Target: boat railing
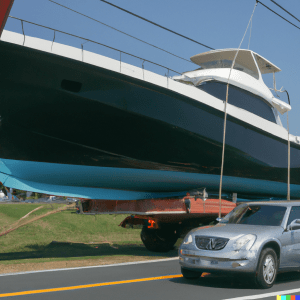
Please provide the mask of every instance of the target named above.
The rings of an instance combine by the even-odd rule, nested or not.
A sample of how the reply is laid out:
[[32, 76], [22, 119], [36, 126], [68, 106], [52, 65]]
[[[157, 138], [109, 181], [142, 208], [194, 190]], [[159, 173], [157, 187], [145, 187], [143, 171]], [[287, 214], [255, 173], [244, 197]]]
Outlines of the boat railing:
[[9, 16], [9, 18], [15, 19], [20, 21], [21, 23], [23, 36], [24, 36], [23, 42], [23, 46], [25, 45], [26, 35], [25, 36], [24, 26], [24, 22], [30, 24], [40, 27], [48, 29], [53, 31], [53, 34], [54, 32], [51, 48], [51, 52], [55, 41], [56, 35], [57, 32], [70, 36], [86, 41], [83, 43], [81, 43], [82, 57], [82, 61], [84, 61], [84, 57], [83, 52], [84, 48], [83, 45], [88, 42], [103, 46], [107, 48], [111, 49], [120, 53], [120, 59], [119, 57], [120, 65], [120, 73], [122, 70], [122, 54], [125, 54], [138, 59], [142, 61], [142, 65], [143, 79], [145, 79], [144, 76], [144, 63], [147, 62], [159, 67], [163, 68], [168, 71], [166, 72], [168, 73], [164, 75], [167, 77], [167, 87], [169, 87], [169, 75], [170, 71], [181, 75], [181, 73], [168, 67], [162, 65], [141, 57], [135, 55], [121, 50], [104, 44], [90, 39], [86, 38], [60, 30], [46, 26], [42, 25], [29, 21], [19, 18], [13, 16]]

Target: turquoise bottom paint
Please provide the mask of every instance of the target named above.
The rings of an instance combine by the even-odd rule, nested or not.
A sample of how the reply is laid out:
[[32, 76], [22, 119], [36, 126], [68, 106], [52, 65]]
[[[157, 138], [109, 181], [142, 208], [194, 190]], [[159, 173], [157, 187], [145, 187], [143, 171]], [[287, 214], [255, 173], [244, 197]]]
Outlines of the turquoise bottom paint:
[[[98, 167], [23, 161], [18, 160], [0, 159], [0, 180], [5, 186], [18, 189], [55, 195], [96, 199], [119, 200], [131, 200], [166, 197], [183, 196], [190, 190], [203, 187], [207, 188], [208, 193], [214, 193], [218, 192], [220, 176], [214, 175], [156, 170]], [[234, 193], [242, 194], [279, 197], [286, 198], [287, 184], [270, 181], [224, 176], [223, 179], [223, 193]], [[300, 185], [291, 185], [291, 196], [294, 198], [300, 197]]]

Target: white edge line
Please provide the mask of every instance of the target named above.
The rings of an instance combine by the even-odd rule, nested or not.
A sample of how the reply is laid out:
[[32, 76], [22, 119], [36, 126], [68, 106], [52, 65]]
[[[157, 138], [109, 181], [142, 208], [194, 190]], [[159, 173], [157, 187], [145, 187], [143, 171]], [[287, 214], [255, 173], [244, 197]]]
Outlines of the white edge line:
[[159, 259], [155, 260], [143, 261], [131, 262], [115, 264], [104, 265], [90, 266], [79, 267], [67, 268], [54, 269], [44, 270], [30, 271], [14, 273], [10, 273], [0, 274], [0, 276], [4, 276], [19, 275], [37, 273], [47, 272], [62, 271], [75, 270], [93, 268], [98, 268], [109, 267], [120, 266], [133, 265], [140, 264], [151, 263], [167, 261], [178, 260], [178, 257], [174, 257], [176, 258]]
[[245, 296], [234, 298], [222, 299], [225, 300], [245, 300], [256, 299], [260, 299], [274, 296], [279, 295], [283, 295], [292, 294], [298, 292], [300, 292], [300, 288], [296, 289], [289, 290], [281, 291], [280, 291], [269, 293], [261, 294], [257, 295]]

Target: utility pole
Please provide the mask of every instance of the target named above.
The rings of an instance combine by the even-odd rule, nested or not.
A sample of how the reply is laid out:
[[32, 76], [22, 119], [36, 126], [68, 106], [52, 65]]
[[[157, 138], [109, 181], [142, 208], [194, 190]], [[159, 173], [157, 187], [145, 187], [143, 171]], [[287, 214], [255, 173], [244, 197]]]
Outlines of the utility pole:
[[8, 17], [11, 9], [14, 2], [14, 0], [0, 0], [0, 38], [1, 36], [6, 23]]

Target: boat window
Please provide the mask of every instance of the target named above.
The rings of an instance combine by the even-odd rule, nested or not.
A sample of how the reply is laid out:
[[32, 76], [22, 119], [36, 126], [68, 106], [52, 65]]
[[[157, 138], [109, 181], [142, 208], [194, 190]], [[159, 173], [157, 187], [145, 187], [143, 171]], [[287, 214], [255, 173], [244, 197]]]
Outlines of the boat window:
[[[208, 61], [210, 62], [201, 63], [201, 65], [202, 69], [206, 69], [223, 68], [231, 68], [233, 61], [231, 60], [225, 59], [221, 59], [223, 60]], [[259, 78], [259, 76], [257, 70], [252, 70], [242, 65], [237, 62], [236, 61], [233, 69], [241, 71], [246, 73], [257, 79]]]
[[[249, 92], [234, 86], [230, 84], [229, 89], [229, 94], [228, 103], [237, 107], [244, 109], [261, 117], [269, 121], [276, 123], [275, 116], [272, 109], [270, 105], [266, 103], [264, 99], [260, 97]], [[223, 101], [226, 101], [226, 93], [227, 85], [224, 83], [216, 81], [207, 81], [196, 87]]]

